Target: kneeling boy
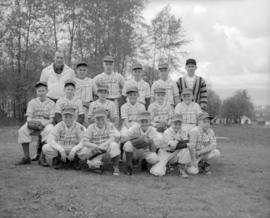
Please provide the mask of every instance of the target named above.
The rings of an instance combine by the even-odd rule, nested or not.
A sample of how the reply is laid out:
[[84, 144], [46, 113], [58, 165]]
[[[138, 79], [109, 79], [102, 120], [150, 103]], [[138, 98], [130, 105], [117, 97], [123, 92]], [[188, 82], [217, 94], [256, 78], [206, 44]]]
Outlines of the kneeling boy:
[[200, 114], [199, 113], [198, 120], [198, 126], [197, 126], [192, 129], [191, 129], [189, 134], [190, 138], [189, 148], [191, 156], [191, 162], [190, 167], [186, 170], [191, 174], [197, 174], [200, 172], [198, 171], [203, 172], [210, 173], [210, 167], [209, 163], [205, 162], [213, 158], [216, 158], [220, 156], [220, 151], [217, 149], [215, 134], [211, 127], [210, 126], [210, 122], [211, 118], [208, 113], [204, 112]]
[[120, 148], [120, 144], [116, 143], [116, 139], [120, 137], [119, 133], [112, 123], [107, 121], [107, 113], [105, 109], [99, 107], [95, 109], [93, 114], [94, 116], [95, 123], [89, 125], [84, 136], [82, 143], [78, 146], [77, 146], [76, 150], [81, 150], [82, 156], [81, 154], [82, 159], [87, 160], [88, 167], [95, 170], [95, 172], [101, 172], [100, 168], [103, 164], [103, 160], [109, 155], [113, 163], [113, 175], [119, 176], [119, 166]]
[[180, 175], [184, 178], [187, 178], [188, 176], [186, 173], [186, 165], [190, 163], [190, 156], [189, 151], [187, 147], [188, 137], [186, 133], [181, 129], [183, 120], [182, 115], [176, 114], [172, 117], [172, 124], [164, 133], [164, 146], [159, 148], [158, 152], [159, 162], [152, 167], [150, 171], [150, 173], [156, 176], [164, 176], [166, 172], [166, 166], [168, 162], [173, 164], [175, 163], [179, 164], [179, 171]]
[[155, 145], [157, 137], [157, 132], [155, 128], [151, 126], [151, 117], [149, 112], [145, 111], [138, 114], [138, 118], [139, 124], [132, 126], [128, 131], [126, 136], [122, 136], [125, 142], [123, 148], [125, 152], [126, 159], [127, 165], [127, 173], [131, 176], [133, 172], [133, 160], [142, 160], [142, 168], [146, 170], [146, 163], [153, 164], [158, 163], [158, 157], [156, 153], [156, 145]]
[[80, 143], [83, 137], [85, 129], [80, 123], [76, 122], [76, 107], [72, 105], [65, 105], [62, 109], [62, 113], [63, 121], [59, 122], [54, 128], [51, 132], [50, 136], [48, 138], [48, 144], [44, 145], [42, 150], [48, 163], [52, 164], [56, 170], [62, 167], [66, 164], [64, 163], [71, 162], [72, 166], [78, 169], [78, 160], [79, 162], [78, 156], [75, 155], [77, 152], [76, 146]]

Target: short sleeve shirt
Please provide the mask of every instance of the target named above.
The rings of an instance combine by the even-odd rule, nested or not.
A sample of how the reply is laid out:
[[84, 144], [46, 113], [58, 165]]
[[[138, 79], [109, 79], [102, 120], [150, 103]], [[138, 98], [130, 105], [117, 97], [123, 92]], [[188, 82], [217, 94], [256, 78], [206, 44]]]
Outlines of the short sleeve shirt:
[[34, 119], [49, 119], [54, 117], [55, 109], [55, 103], [51, 100], [47, 98], [44, 102], [41, 102], [39, 98], [33, 98], [28, 104], [26, 115], [26, 116], [30, 117]]
[[169, 124], [170, 121], [172, 116], [173, 116], [173, 112], [172, 107], [170, 104], [166, 104], [160, 105], [157, 103], [155, 102], [150, 104], [148, 110], [151, 115], [152, 121], [153, 122], [159, 123], [160, 122], [164, 122]]
[[179, 102], [175, 108], [175, 114], [181, 114], [183, 118], [183, 123], [186, 124], [196, 124], [197, 122], [198, 113], [199, 115], [202, 112], [200, 106], [195, 102], [191, 102], [188, 106], [186, 103], [182, 102]]
[[126, 119], [130, 122], [133, 121], [137, 121], [137, 117], [138, 113], [145, 111], [145, 106], [142, 104], [137, 102], [136, 104], [132, 105], [132, 104], [128, 102], [126, 103], [125, 104], [121, 106], [121, 117], [122, 119]]
[[56, 103], [56, 107], [55, 112], [58, 113], [62, 113], [62, 110], [64, 106], [69, 105], [73, 105], [71, 106], [76, 107], [76, 111], [77, 115], [79, 115], [84, 114], [83, 105], [81, 100], [74, 97], [70, 100], [65, 97], [58, 99]]
[[76, 86], [75, 98], [78, 99], [79, 99], [83, 102], [88, 102], [93, 101], [93, 94], [96, 94], [97, 92], [97, 87], [93, 79], [87, 77], [84, 79], [75, 78]]
[[106, 109], [108, 119], [110, 120], [117, 117], [118, 116], [117, 113], [116, 107], [114, 102], [110, 101], [111, 100], [106, 100], [105, 103], [102, 103], [98, 100], [95, 101], [91, 103], [90, 103], [88, 116], [89, 118], [93, 118], [93, 113], [95, 109], [95, 108], [100, 107], [104, 109], [105, 111]]

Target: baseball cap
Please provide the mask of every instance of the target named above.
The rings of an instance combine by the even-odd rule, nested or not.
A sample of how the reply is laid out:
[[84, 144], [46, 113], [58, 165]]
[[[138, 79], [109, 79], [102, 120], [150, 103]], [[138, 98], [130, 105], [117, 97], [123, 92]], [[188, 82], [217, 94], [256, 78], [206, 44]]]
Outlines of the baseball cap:
[[37, 88], [41, 86], [47, 87], [47, 83], [42, 81], [39, 81], [35, 84], [35, 88]]
[[101, 107], [97, 107], [96, 109], [95, 107], [93, 114], [95, 118], [98, 117], [106, 117], [107, 115], [107, 113], [105, 109]]
[[184, 88], [182, 91], [181, 95], [188, 94], [192, 95], [193, 93], [192, 89], [188, 88]]
[[168, 69], [168, 63], [159, 63], [158, 65], [158, 69]]
[[212, 119], [214, 118], [212, 117], [206, 112], [203, 112], [199, 114], [197, 118], [199, 122], [199, 120], [202, 120], [207, 119], [207, 118], [211, 120]]
[[139, 63], [134, 63], [132, 66], [133, 71], [134, 70], [139, 69], [143, 69], [142, 65]]
[[186, 60], [186, 65], [191, 64], [196, 65], [196, 60], [191, 58]]
[[151, 115], [148, 111], [145, 111], [143, 112], [138, 113], [137, 117], [138, 115], [138, 120], [150, 120], [151, 119]]
[[106, 55], [103, 59], [104, 62], [114, 62], [114, 58], [110, 55]]
[[88, 67], [88, 64], [86, 62], [82, 61], [80, 62], [78, 62], [76, 66], [77, 69], [79, 67], [82, 66]]
[[172, 122], [181, 121], [182, 123], [183, 119], [183, 118], [181, 114], [174, 114], [172, 118]]
[[64, 87], [69, 86], [67, 85], [72, 85], [72, 86], [76, 87], [76, 82], [73, 80], [66, 80], [65, 83]]
[[108, 91], [109, 89], [108, 85], [104, 84], [98, 84], [97, 87], [97, 91]]
[[155, 87], [154, 89], [154, 93], [166, 93], [166, 89], [161, 87]]
[[126, 92], [127, 94], [131, 92], [137, 92], [138, 94], [138, 87], [136, 86], [129, 86], [128, 88], [127, 86]]
[[66, 104], [68, 105], [64, 105], [64, 107], [62, 109], [62, 114], [64, 115], [65, 114], [69, 114], [74, 115], [76, 110], [76, 107], [72, 105]]

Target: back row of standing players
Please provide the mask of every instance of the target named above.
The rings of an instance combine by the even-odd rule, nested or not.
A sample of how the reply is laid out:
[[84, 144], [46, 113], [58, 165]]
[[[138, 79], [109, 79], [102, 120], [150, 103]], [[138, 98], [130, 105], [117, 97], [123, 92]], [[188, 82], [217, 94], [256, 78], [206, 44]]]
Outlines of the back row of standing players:
[[[167, 63], [162, 63], [158, 65], [160, 79], [154, 82], [151, 88], [147, 82], [143, 80], [143, 69], [141, 64], [135, 63], [132, 67], [133, 78], [125, 82], [124, 77], [120, 74], [113, 71], [114, 67], [114, 60], [112, 56], [105, 56], [103, 62], [104, 72], [92, 79], [88, 77], [88, 66], [86, 62], [81, 62], [76, 65], [76, 73], [63, 62], [64, 57], [62, 52], [56, 52], [55, 58], [55, 62], [42, 71], [40, 80], [36, 85], [38, 98], [32, 100], [29, 103], [26, 116], [30, 119], [34, 116], [40, 116], [44, 119], [44, 113], [47, 113], [44, 123], [45, 128], [42, 132], [42, 141], [46, 142], [52, 130], [52, 123], [60, 123], [62, 119], [64, 107], [70, 106], [76, 110], [74, 115], [78, 122], [89, 128], [89, 124], [95, 123], [95, 110], [104, 109], [108, 121], [114, 124], [114, 128], [120, 130], [121, 134], [118, 138], [119, 142], [130, 134], [141, 120], [140, 114], [144, 116], [147, 109], [149, 113], [149, 120], [151, 125], [158, 133], [154, 140], [156, 145], [164, 143], [155, 139], [163, 137], [157, 137], [172, 126], [176, 120], [181, 122], [181, 134], [185, 135], [189, 134], [191, 129], [196, 126], [199, 116], [203, 113], [205, 118], [210, 117], [203, 111], [207, 110], [207, 93], [206, 84], [203, 78], [195, 75], [197, 65], [195, 59], [187, 59], [186, 64], [187, 74], [176, 82], [172, 81], [169, 77], [169, 67]], [[26, 124], [19, 131], [19, 144], [25, 144], [30, 142], [30, 131]], [[152, 167], [152, 173], [156, 175], [164, 174], [163, 169], [161, 174], [160, 167]], [[48, 98], [42, 102], [39, 96], [45, 86], [45, 92]], [[215, 144], [212, 131], [206, 141], [211, 141]], [[128, 156], [126, 155], [127, 162], [130, 163]], [[176, 117], [181, 114], [181, 119]], [[126, 139], [123, 143], [129, 141]]]

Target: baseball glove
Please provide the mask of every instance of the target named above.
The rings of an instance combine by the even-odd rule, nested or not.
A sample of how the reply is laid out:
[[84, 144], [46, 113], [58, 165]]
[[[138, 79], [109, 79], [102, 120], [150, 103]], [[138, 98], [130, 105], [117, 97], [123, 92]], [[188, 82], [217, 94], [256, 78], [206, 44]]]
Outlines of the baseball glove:
[[40, 121], [30, 120], [32, 121], [28, 121], [27, 123], [27, 127], [32, 130], [39, 131], [43, 130], [44, 128], [44, 127]]
[[182, 140], [178, 142], [176, 146], [175, 150], [179, 150], [182, 149], [187, 148], [187, 143], [190, 141], [188, 140]]
[[151, 146], [151, 142], [148, 142], [146, 141], [142, 138], [133, 138], [135, 139], [131, 139], [130, 141], [135, 148], [138, 149], [143, 149], [148, 147]]
[[88, 160], [92, 160], [96, 157], [105, 153], [106, 153], [106, 150], [102, 149], [96, 149], [92, 151], [90, 157], [89, 156]]

